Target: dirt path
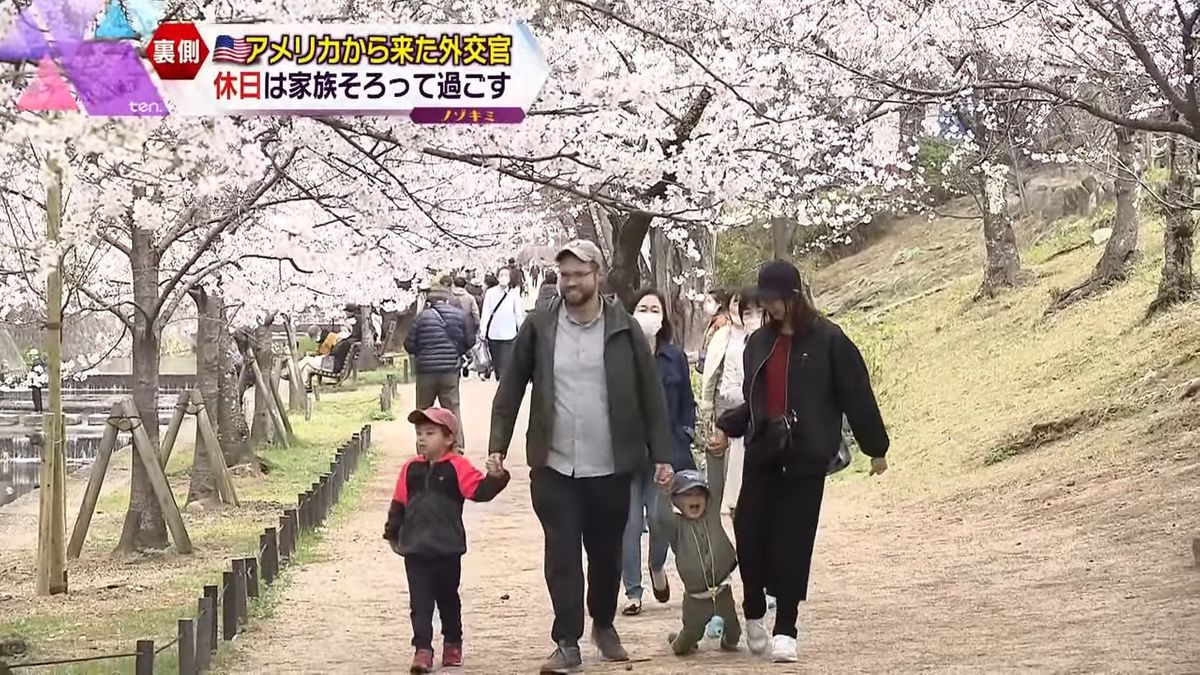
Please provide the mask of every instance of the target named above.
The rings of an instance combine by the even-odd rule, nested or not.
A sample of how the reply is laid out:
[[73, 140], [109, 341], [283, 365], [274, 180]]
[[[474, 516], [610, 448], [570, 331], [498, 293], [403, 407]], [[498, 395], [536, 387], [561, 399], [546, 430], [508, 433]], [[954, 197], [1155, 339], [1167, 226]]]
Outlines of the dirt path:
[[[636, 660], [629, 669], [640, 673], [740, 673], [764, 665], [774, 672], [1143, 672], [1200, 673], [1200, 571], [1190, 568], [1190, 553], [1179, 542], [1186, 528], [1195, 528], [1200, 494], [1200, 463], [1178, 467], [1193, 487], [1175, 507], [1145, 507], [1139, 500], [1160, 478], [1134, 469], [1074, 484], [1034, 484], [1020, 490], [977, 493], [951, 502], [923, 505], [893, 501], [885, 484], [864, 487], [862, 480], [833, 487], [827, 495], [808, 612], [810, 631], [800, 666], [770, 666], [747, 654], [720, 654], [711, 648], [682, 661], [669, 655], [665, 634], [677, 625], [678, 599], [665, 606], [649, 602], [639, 618], [618, 618], [618, 628]], [[404, 568], [379, 537], [397, 469], [412, 447], [411, 431], [398, 422], [377, 428], [378, 468], [357, 514], [322, 544], [329, 559], [298, 571], [274, 618], [253, 629], [242, 642], [234, 672], [402, 673], [411, 655]], [[464, 561], [463, 591], [467, 647], [467, 673], [530, 673], [548, 653], [550, 612], [542, 577], [542, 534], [528, 502], [528, 474], [517, 447], [509, 464], [515, 478], [507, 491], [491, 504], [467, 506], [470, 550]], [[479, 462], [484, 451], [492, 385], [472, 381], [463, 388], [469, 457]], [[587, 672], [624, 672], [626, 667], [596, 664], [592, 650], [585, 648]]]

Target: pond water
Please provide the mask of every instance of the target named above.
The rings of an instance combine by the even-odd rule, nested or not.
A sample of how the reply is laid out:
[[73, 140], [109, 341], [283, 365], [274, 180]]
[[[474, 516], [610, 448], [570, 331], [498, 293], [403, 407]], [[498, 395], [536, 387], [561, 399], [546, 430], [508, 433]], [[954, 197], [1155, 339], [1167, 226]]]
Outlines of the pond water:
[[[22, 436], [0, 437], [0, 507], [35, 489], [38, 485], [41, 461], [38, 448], [31, 445], [28, 437]], [[100, 445], [100, 437], [67, 438], [65, 453], [68, 473], [87, 467], [94, 461]]]
[[[194, 354], [176, 355], [164, 355], [160, 357], [160, 374], [196, 374], [196, 359]], [[111, 358], [97, 366], [96, 372], [108, 374], [127, 374], [132, 372], [132, 365], [130, 356]]]

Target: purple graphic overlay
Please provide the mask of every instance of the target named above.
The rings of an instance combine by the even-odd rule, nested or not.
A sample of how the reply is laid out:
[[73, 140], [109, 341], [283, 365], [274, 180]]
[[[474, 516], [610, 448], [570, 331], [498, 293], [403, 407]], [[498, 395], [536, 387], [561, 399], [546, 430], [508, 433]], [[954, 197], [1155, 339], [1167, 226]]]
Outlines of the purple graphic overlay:
[[438, 108], [414, 108], [409, 115], [413, 123], [424, 124], [514, 124], [522, 122], [525, 118], [525, 112], [520, 108], [479, 108], [457, 107], [442, 107]]
[[60, 57], [66, 55], [77, 45], [83, 42], [88, 28], [104, 7], [102, 0], [33, 0], [32, 6], [42, 18], [45, 25], [53, 39], [52, 53]]
[[[0, 58], [12, 61], [21, 60], [38, 61], [47, 54], [61, 65], [63, 73], [72, 86], [88, 114], [96, 116], [163, 116], [170, 112], [132, 45], [126, 42], [104, 42], [86, 41], [86, 31], [104, 7], [104, 0], [33, 0], [32, 6], [20, 14], [13, 28], [0, 44]], [[48, 45], [36, 17], [40, 19], [52, 39]]]
[[132, 46], [125, 42], [85, 42], [79, 44], [70, 52], [64, 55], [62, 63], [65, 73], [74, 86], [79, 98], [88, 114], [95, 116], [166, 116], [169, 111]]
[[31, 11], [27, 9], [19, 14], [10, 30], [9, 34], [0, 41], [0, 60], [7, 62], [26, 60], [34, 62], [40, 61], [48, 52], [48, 46], [41, 32]]

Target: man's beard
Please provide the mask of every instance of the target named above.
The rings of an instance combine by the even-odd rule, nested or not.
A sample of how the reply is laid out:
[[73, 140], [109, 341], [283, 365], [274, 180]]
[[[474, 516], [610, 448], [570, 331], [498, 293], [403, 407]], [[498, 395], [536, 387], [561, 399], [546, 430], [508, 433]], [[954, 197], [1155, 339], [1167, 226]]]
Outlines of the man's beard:
[[[588, 304], [597, 296], [598, 288], [594, 288], [589, 291], [584, 291], [580, 289], [572, 289], [563, 294], [563, 300], [568, 306], [577, 307], [583, 306]], [[573, 299], [573, 296], [578, 296], [578, 300]]]

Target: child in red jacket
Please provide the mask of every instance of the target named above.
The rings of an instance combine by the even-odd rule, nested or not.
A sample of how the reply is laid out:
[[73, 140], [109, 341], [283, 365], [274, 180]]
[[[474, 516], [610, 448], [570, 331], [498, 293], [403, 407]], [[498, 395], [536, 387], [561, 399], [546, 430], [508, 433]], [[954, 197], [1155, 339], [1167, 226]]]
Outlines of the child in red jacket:
[[418, 456], [405, 463], [400, 471], [383, 536], [395, 552], [404, 557], [408, 584], [415, 653], [410, 672], [423, 673], [433, 672], [432, 621], [435, 604], [440, 614], [443, 636], [443, 667], [462, 666], [463, 660], [460, 592], [461, 556], [466, 552], [466, 540], [462, 517], [464, 501], [468, 499], [479, 502], [491, 501], [508, 483], [511, 476], [489, 459], [485, 476], [454, 450], [459, 424], [453, 413], [440, 407], [410, 412], [407, 420], [416, 426]]

